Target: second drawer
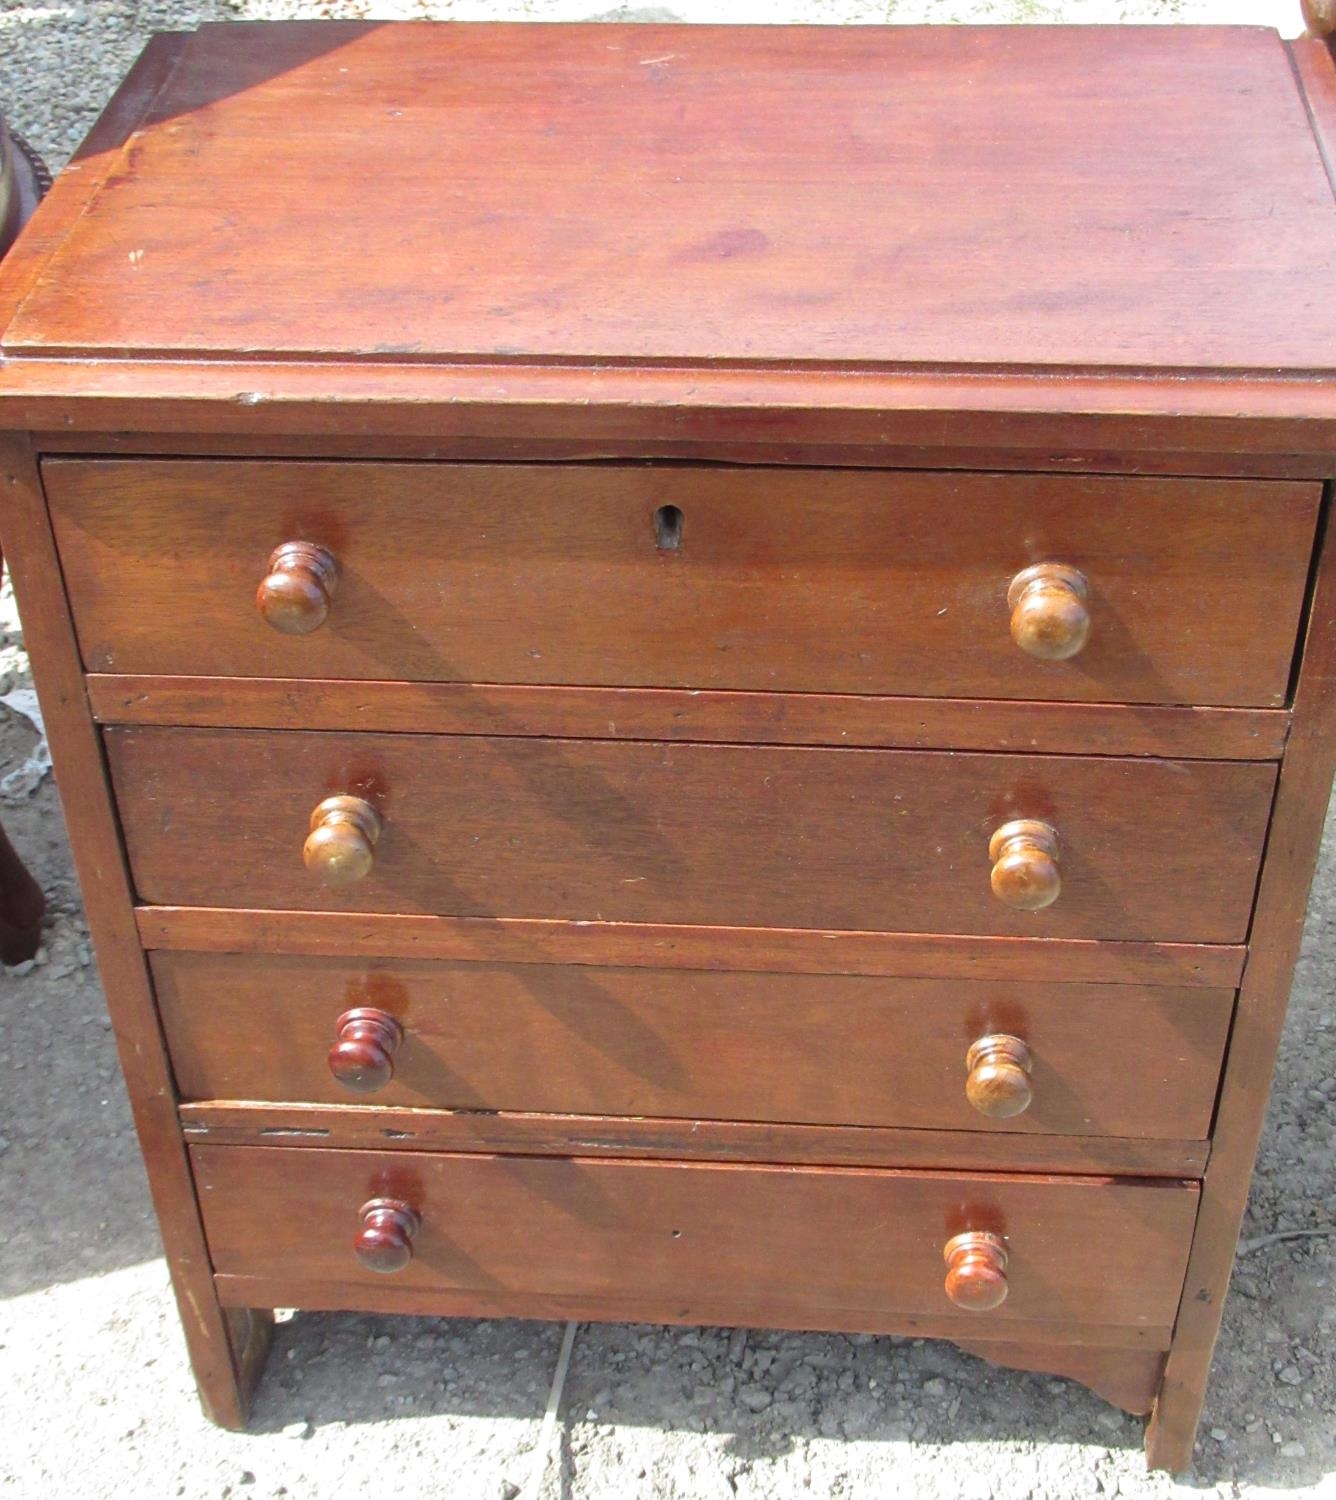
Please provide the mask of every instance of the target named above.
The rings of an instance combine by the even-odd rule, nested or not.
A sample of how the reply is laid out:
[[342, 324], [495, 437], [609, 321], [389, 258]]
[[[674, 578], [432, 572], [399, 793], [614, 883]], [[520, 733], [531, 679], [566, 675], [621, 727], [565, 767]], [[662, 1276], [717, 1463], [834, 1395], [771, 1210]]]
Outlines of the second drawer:
[[[545, 918], [604, 922], [1236, 943], [1245, 939], [1276, 773], [1270, 764], [475, 737], [129, 728], [106, 731], [106, 745], [139, 898], [160, 905]], [[351, 794], [367, 804], [357, 816], [325, 799]]]
[[1232, 1003], [1230, 990], [1109, 985], [1020, 985], [988, 982], [413, 961], [369, 964], [351, 959], [157, 952], [151, 968], [182, 1098], [391, 1105], [512, 1111], [1196, 1139], [1207, 1136]]

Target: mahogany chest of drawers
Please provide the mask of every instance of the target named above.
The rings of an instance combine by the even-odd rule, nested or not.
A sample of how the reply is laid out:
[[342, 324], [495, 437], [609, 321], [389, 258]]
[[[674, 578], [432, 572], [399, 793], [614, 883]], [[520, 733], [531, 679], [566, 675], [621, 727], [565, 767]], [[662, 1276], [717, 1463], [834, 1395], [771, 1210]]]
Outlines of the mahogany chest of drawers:
[[1069, 1375], [1149, 1420], [1151, 1462], [1186, 1465], [1225, 1293], [1336, 754], [1336, 564], [1324, 550], [1326, 490], [1336, 467], [1336, 210], [1325, 165], [1336, 151], [1336, 72], [1325, 46], [1250, 29], [776, 29], [292, 24], [157, 38], [0, 272], [0, 513], [116, 1032], [201, 1392], [218, 1422], [242, 1425], [275, 1307], [698, 1322], [942, 1336], [999, 1363]]

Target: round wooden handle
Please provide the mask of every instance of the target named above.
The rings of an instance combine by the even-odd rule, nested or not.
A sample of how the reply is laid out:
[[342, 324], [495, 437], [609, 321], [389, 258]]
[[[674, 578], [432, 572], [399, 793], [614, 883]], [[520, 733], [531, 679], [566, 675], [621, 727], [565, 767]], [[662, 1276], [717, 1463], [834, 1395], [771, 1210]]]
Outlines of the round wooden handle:
[[1336, 34], [1336, 0], [1301, 0], [1303, 14], [1309, 36], [1316, 38], [1323, 38]]
[[334, 1080], [353, 1093], [369, 1093], [384, 1087], [393, 1078], [393, 1058], [403, 1039], [403, 1029], [392, 1015], [375, 1007], [349, 1009], [336, 1022], [337, 1039], [328, 1054], [328, 1065]]
[[987, 1311], [997, 1308], [1006, 1299], [1008, 1288], [1006, 1276], [1007, 1252], [1000, 1236], [989, 1232], [971, 1231], [956, 1235], [944, 1247], [944, 1256], [948, 1269], [945, 1281], [945, 1293], [956, 1306], [973, 1311]]
[[325, 622], [338, 579], [338, 565], [332, 553], [320, 545], [303, 541], [283, 543], [269, 557], [267, 574], [258, 587], [256, 599], [257, 606], [266, 623], [279, 632], [291, 635], [307, 634], [319, 628]]
[[991, 885], [994, 895], [1001, 901], [1017, 910], [1036, 911], [1051, 905], [1060, 895], [1059, 844], [1057, 831], [1046, 822], [1022, 819], [1009, 822], [998, 828], [989, 842], [989, 857], [992, 862]]
[[1028, 1046], [1019, 1038], [1005, 1033], [981, 1037], [968, 1050], [966, 1061], [967, 1072], [966, 1095], [971, 1106], [983, 1115], [997, 1119], [1011, 1118], [1024, 1112], [1032, 1102], [1031, 1057]]
[[1091, 620], [1086, 605], [1088, 586], [1084, 576], [1076, 569], [1060, 563], [1042, 563], [1027, 568], [1015, 576], [1008, 591], [1011, 636], [1017, 645], [1033, 657], [1046, 660], [1065, 660], [1078, 654], [1087, 642]]
[[393, 1274], [407, 1267], [413, 1256], [413, 1240], [420, 1226], [420, 1215], [407, 1203], [399, 1199], [377, 1198], [364, 1203], [360, 1211], [361, 1226], [354, 1239], [354, 1251], [359, 1262], [365, 1269], [382, 1274]]
[[382, 820], [373, 806], [362, 798], [351, 796], [334, 796], [324, 800], [313, 811], [310, 822], [310, 832], [303, 849], [304, 865], [329, 886], [343, 886], [364, 879], [373, 869], [375, 847], [382, 831]]

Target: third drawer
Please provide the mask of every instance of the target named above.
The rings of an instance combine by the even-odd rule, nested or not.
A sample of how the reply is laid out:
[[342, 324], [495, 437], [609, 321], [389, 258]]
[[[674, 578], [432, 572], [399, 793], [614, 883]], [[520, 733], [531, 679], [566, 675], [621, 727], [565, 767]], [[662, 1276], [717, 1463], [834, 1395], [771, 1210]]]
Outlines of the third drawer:
[[642, 1116], [1184, 1139], [1207, 1137], [1233, 999], [1231, 990], [1088, 984], [1034, 984], [698, 971], [216, 954], [161, 951], [152, 956], [153, 975], [180, 1095], [185, 1099], [337, 1103], [606, 1116]]

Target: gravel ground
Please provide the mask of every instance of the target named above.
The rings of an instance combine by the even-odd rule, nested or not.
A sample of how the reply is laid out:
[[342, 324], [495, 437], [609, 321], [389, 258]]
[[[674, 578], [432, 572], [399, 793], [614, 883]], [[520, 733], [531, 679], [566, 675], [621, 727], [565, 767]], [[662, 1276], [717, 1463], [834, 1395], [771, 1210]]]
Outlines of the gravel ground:
[[[84, 1497], [419, 1497], [448, 1490], [453, 1500], [513, 1500], [528, 1474], [562, 1334], [560, 1325], [301, 1315], [282, 1324], [249, 1435], [226, 1434], [204, 1423], [194, 1397], [67, 848], [57, 792], [49, 777], [27, 790], [23, 779], [0, 798], [4, 823], [50, 894], [50, 928], [36, 966], [0, 977], [0, 1417], [3, 1494]], [[1068, 1382], [990, 1368], [947, 1345], [877, 1338], [581, 1325], [541, 1494], [571, 1500], [633, 1496], [664, 1500], [774, 1500], [800, 1494], [945, 1500], [1065, 1500], [1075, 1496], [1336, 1495], [1336, 1371], [1333, 1367], [1336, 1049], [1326, 998], [1336, 975], [1336, 835], [1329, 831], [1231, 1297], [1193, 1472], [1178, 1482], [1144, 1473], [1139, 1425]], [[589, 0], [320, 3], [316, 0], [21, 4], [0, 0], [0, 101], [55, 167], [63, 163], [151, 31], [240, 16], [349, 15], [559, 19], [588, 17]], [[1297, 31], [1297, 4], [1216, 0], [818, 0], [792, 4], [679, 0], [671, 7], [625, 7], [602, 14], [650, 19], [832, 21], [930, 20], [1247, 21]], [[7, 586], [0, 609], [0, 698], [29, 685], [20, 627]], [[38, 738], [23, 714], [0, 704], [0, 778], [24, 765]]]

